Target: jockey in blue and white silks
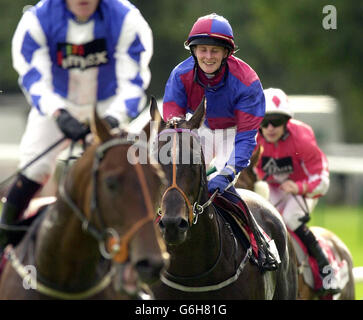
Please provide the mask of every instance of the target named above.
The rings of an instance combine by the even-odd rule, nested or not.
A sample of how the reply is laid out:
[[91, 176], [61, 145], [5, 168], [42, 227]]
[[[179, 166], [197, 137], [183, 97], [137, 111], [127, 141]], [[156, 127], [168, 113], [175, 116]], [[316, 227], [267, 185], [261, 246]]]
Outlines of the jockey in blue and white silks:
[[[55, 169], [56, 159], [60, 152], [69, 145], [71, 140], [77, 141], [88, 133], [84, 124], [89, 121], [93, 113], [93, 105], [97, 105], [98, 114], [105, 119], [110, 128], [117, 127], [121, 123], [137, 116], [143, 108], [146, 101], [145, 91], [149, 84], [151, 77], [149, 66], [153, 51], [153, 41], [151, 29], [137, 8], [126, 0], [43, 0], [25, 12], [18, 25], [12, 40], [12, 51], [13, 65], [19, 76], [19, 83], [28, 101], [32, 106], [20, 147], [20, 160], [19, 167], [23, 167], [50, 146], [64, 137], [68, 138], [22, 172], [11, 188], [4, 205], [1, 220], [1, 224], [13, 224], [21, 215], [36, 192], [44, 185]], [[0, 227], [0, 252], [8, 241], [4, 231]]]
[[40, 114], [51, 116], [56, 109], [63, 108], [69, 104], [81, 106], [98, 102], [108, 104], [107, 113], [120, 120], [123, 114], [133, 117], [137, 116], [145, 101], [144, 90], [148, 87], [150, 80], [149, 62], [152, 55], [152, 34], [150, 28], [137, 9], [127, 1], [107, 0], [100, 1], [98, 8], [87, 22], [78, 23], [73, 13], [68, 10], [64, 0], [44, 0], [23, 14], [15, 33], [12, 44], [13, 65], [20, 76], [20, 84], [29, 98], [32, 106], [36, 108]]
[[[24, 13], [14, 35], [12, 45], [13, 64], [19, 75], [19, 83], [32, 106], [27, 127], [20, 146], [21, 156], [20, 166], [25, 164], [63, 135], [52, 117], [57, 110], [66, 109], [81, 122], [90, 118], [93, 104], [96, 103], [101, 116], [111, 116], [121, 122], [129, 117], [133, 118], [137, 116], [146, 102], [145, 90], [148, 86], [151, 78], [149, 64], [152, 54], [152, 33], [147, 23], [137, 9], [127, 1], [111, 0], [102, 0], [93, 14], [84, 22], [79, 22], [63, 0], [44, 0]], [[43, 184], [52, 172], [55, 158], [64, 146], [59, 146], [23, 173], [29, 178]]]

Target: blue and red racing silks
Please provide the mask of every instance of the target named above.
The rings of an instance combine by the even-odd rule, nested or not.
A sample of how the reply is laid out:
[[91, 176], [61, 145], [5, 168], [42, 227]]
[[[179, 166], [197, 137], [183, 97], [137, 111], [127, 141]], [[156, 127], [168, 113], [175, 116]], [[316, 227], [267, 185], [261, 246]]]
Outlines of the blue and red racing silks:
[[234, 56], [230, 56], [219, 74], [211, 80], [207, 79], [199, 69], [195, 67], [195, 61], [193, 57], [189, 57], [174, 68], [166, 84], [163, 105], [163, 117], [165, 121], [175, 117], [183, 117], [188, 113], [193, 113], [202, 100], [203, 96], [206, 96], [207, 102], [205, 125], [213, 130], [218, 129], [236, 128], [235, 147], [227, 163], [235, 168], [237, 172], [248, 166], [251, 155], [256, 143], [256, 134], [265, 113], [265, 101], [262, 86], [256, 73], [248, 64]]

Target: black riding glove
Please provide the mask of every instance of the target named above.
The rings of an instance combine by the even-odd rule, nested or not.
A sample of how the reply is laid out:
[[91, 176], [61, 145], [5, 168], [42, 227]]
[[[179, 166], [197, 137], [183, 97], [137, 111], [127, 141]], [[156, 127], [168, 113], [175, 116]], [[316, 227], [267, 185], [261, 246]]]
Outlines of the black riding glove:
[[105, 117], [104, 120], [108, 123], [111, 128], [111, 129], [119, 127], [119, 121], [115, 118], [109, 115]]
[[81, 123], [70, 114], [67, 110], [63, 109], [61, 109], [59, 114], [57, 118], [56, 117], [56, 121], [60, 129], [64, 134], [67, 138], [74, 140], [72, 141], [77, 141], [85, 137], [89, 132], [89, 128], [84, 125]]

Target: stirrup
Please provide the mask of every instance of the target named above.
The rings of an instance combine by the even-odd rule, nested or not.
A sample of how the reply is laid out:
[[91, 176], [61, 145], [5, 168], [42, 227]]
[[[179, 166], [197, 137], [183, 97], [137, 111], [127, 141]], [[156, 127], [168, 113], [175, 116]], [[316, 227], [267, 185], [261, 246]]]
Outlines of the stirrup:
[[[279, 263], [271, 252], [265, 247], [263, 251], [260, 249], [258, 260], [258, 264], [261, 271], [274, 271], [278, 269], [278, 267]], [[266, 252], [264, 252], [265, 251], [266, 249]]]

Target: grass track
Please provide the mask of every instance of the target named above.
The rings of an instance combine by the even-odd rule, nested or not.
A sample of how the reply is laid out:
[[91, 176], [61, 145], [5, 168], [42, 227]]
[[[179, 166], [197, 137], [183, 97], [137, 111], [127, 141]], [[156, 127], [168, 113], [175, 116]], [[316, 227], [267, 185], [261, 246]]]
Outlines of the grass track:
[[[323, 204], [319, 205], [313, 212], [311, 221], [309, 222], [309, 226], [317, 225], [323, 227], [332, 231], [339, 236], [349, 249], [353, 257], [354, 266], [363, 266], [363, 207], [334, 206], [326, 206]], [[363, 283], [361, 283], [356, 285], [356, 299], [363, 300]]]

